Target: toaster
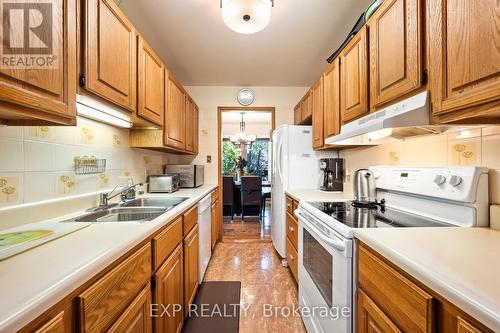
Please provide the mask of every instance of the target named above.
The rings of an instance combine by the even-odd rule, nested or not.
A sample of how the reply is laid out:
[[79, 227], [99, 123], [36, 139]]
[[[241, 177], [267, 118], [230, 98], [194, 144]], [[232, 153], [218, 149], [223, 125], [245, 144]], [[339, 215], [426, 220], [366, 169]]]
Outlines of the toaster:
[[172, 193], [178, 190], [179, 186], [180, 178], [178, 174], [165, 174], [161, 175], [150, 175], [147, 177], [148, 187], [148, 193]]

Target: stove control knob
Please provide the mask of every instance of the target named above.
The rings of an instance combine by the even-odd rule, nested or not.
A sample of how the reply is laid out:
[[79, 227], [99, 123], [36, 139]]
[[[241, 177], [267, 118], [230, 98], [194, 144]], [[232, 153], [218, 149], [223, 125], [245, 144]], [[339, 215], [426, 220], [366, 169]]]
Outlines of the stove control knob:
[[449, 181], [450, 185], [454, 186], [452, 187], [456, 187], [458, 186], [462, 183], [463, 179], [460, 176], [452, 175]]
[[446, 181], [446, 177], [442, 175], [436, 175], [435, 180], [434, 178], [434, 183], [436, 183], [438, 185], [443, 185]]

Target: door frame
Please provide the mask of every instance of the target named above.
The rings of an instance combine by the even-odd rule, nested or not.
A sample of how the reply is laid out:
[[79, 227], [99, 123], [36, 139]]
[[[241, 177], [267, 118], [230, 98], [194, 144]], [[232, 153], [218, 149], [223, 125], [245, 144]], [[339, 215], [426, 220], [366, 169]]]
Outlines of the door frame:
[[271, 113], [271, 134], [275, 128], [275, 119], [276, 107], [247, 107], [237, 106], [233, 107], [225, 106], [219, 106], [217, 112], [217, 156], [219, 197], [220, 202], [221, 218], [219, 222], [219, 241], [223, 242], [223, 209], [224, 207], [223, 202], [222, 165], [221, 161], [222, 157], [222, 113], [229, 111], [256, 112], [264, 112]]

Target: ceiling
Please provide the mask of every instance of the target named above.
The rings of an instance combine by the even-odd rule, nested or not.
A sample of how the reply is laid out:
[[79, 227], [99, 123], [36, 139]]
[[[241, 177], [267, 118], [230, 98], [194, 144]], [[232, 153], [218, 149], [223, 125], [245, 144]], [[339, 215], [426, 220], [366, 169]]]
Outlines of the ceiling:
[[140, 32], [146, 38], [176, 77], [185, 85], [218, 86], [309, 86], [317, 79], [327, 66], [325, 59], [339, 46], [371, 0], [275, 0], [271, 22], [267, 28], [260, 32], [250, 35], [239, 34], [230, 30], [223, 22], [218, 0], [115, 0]]

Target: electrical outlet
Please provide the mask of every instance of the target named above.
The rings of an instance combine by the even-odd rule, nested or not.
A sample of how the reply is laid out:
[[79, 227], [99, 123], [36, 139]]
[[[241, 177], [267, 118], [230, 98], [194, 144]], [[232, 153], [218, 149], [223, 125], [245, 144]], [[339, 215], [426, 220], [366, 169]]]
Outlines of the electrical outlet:
[[207, 163], [211, 163], [212, 159], [212, 156], [211, 155], [207, 155], [206, 160]]

